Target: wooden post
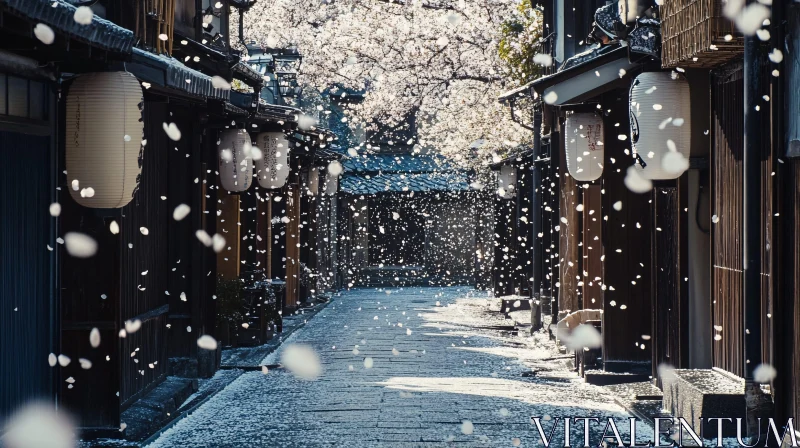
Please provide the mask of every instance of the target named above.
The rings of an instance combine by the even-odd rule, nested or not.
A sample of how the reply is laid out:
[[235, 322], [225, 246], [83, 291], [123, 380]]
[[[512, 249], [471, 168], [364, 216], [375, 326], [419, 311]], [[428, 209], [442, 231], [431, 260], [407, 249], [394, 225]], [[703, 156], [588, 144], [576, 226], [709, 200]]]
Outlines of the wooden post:
[[217, 219], [217, 224], [218, 232], [226, 239], [226, 246], [217, 254], [217, 263], [219, 275], [227, 279], [234, 279], [239, 277], [241, 264], [240, 261], [240, 196], [227, 193], [220, 193], [220, 200], [218, 207], [220, 214]]
[[[562, 314], [576, 311], [583, 308], [578, 291], [576, 276], [578, 275], [580, 230], [578, 213], [576, 207], [578, 203], [578, 191], [574, 178], [568, 174], [566, 169], [565, 152], [562, 147], [564, 143], [559, 139], [556, 144], [558, 156], [561, 160], [560, 166], [562, 167], [559, 178], [559, 216], [554, 220], [554, 227], [558, 225], [559, 251], [557, 261], [559, 268], [560, 287], [558, 289], [558, 308]], [[567, 222], [562, 222], [559, 218], [565, 218]]]
[[583, 282], [582, 292], [585, 309], [598, 309], [602, 304], [603, 293], [601, 288], [603, 280], [603, 271], [602, 258], [603, 254], [602, 235], [602, 205], [601, 187], [597, 185], [591, 185], [587, 188], [582, 188], [583, 195], [582, 228], [582, 262], [583, 270], [580, 274]]
[[300, 262], [299, 258], [300, 240], [300, 212], [301, 206], [300, 187], [294, 184], [290, 184], [287, 189], [286, 206], [288, 221], [286, 228], [286, 284], [285, 307], [291, 310], [297, 307], [299, 298], [299, 274]]

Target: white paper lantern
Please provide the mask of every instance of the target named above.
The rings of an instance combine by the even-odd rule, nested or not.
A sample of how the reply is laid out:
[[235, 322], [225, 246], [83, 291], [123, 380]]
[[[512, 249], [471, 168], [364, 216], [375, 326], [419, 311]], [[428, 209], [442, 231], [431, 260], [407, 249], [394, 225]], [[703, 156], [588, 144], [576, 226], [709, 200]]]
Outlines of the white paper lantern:
[[244, 130], [231, 129], [221, 132], [219, 147], [220, 161], [220, 174], [221, 186], [226, 190], [232, 192], [242, 192], [247, 190], [251, 185], [253, 178], [253, 161], [249, 150], [251, 145], [249, 134]]
[[307, 173], [307, 177], [305, 181], [305, 186], [307, 196], [316, 196], [319, 192], [319, 181], [320, 175], [319, 168], [313, 167], [308, 169]]
[[334, 175], [326, 171], [326, 175], [323, 187], [325, 195], [332, 196], [336, 194], [338, 190], [339, 179], [339, 175]]
[[262, 158], [256, 161], [256, 173], [259, 184], [262, 188], [273, 189], [282, 188], [285, 184], [290, 173], [289, 156], [289, 144], [284, 133], [280, 132], [262, 132], [257, 135], [256, 140], [256, 145], [262, 150]]
[[511, 165], [502, 165], [498, 177], [498, 188], [497, 195], [505, 199], [509, 199], [514, 197], [516, 192], [516, 168]]
[[84, 206], [94, 208], [121, 208], [130, 202], [138, 186], [141, 169], [139, 159], [141, 154], [144, 128], [142, 117], [143, 94], [138, 80], [128, 72], [105, 72], [84, 74], [75, 79], [67, 94], [65, 123], [66, 129], [66, 167], [68, 179], [68, 190], [75, 201]]
[[604, 131], [602, 118], [594, 113], [574, 113], [565, 120], [565, 148], [567, 169], [570, 175], [577, 181], [593, 181], [599, 179], [603, 173], [604, 153]]
[[[653, 180], [676, 179], [688, 168], [688, 161], [690, 156], [691, 104], [689, 84], [683, 76], [677, 73], [665, 72], [649, 72], [641, 74], [634, 79], [630, 93], [630, 118], [632, 147], [635, 158], [638, 154], [636, 165], [640, 169], [643, 177]], [[642, 167], [640, 161], [647, 165]]]

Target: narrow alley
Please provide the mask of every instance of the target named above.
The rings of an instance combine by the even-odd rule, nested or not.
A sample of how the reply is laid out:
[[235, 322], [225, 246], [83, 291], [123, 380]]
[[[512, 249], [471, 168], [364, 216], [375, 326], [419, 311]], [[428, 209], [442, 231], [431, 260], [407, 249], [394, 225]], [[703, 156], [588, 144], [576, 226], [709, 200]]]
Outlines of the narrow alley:
[[[443, 442], [456, 442], [460, 446], [531, 446], [541, 443], [529, 417], [590, 416], [625, 419], [629, 416], [596, 386], [588, 385], [566, 367], [567, 357], [551, 351], [552, 344], [492, 328], [511, 324], [489, 306], [499, 302], [466, 288], [410, 288], [402, 289], [361, 289], [342, 293], [282, 345], [280, 351], [294, 344], [310, 345], [321, 358], [322, 374], [316, 381], [298, 379], [282, 368], [246, 373], [160, 437], [151, 447], [255, 446], [286, 447], [342, 446], [444, 447]], [[267, 357], [261, 364], [279, 364], [280, 350]], [[582, 439], [580, 428], [573, 428], [573, 441]], [[640, 438], [652, 433], [650, 429], [637, 429]], [[364, 366], [368, 357], [374, 362], [370, 370]], [[620, 425], [623, 438], [628, 439], [624, 426]]]

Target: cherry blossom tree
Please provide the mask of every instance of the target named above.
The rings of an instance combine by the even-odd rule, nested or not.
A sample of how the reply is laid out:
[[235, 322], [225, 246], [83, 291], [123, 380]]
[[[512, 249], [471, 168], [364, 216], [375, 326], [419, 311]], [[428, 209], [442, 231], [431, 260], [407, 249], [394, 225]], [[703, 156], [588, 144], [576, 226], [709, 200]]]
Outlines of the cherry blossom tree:
[[[295, 45], [304, 57], [299, 79], [306, 89], [328, 90], [334, 95], [346, 95], [344, 88], [367, 92], [362, 102], [349, 105], [345, 112], [348, 123], [374, 129], [379, 126], [395, 127], [411, 116], [416, 116], [417, 131], [415, 144], [420, 148], [428, 148], [468, 164], [482, 163], [531, 138], [530, 133], [513, 122], [507, 109], [496, 100], [500, 94], [516, 86], [509, 74], [511, 69], [498, 53], [505, 23], [520, 15], [519, 0], [438, 1], [422, 0], [261, 0], [245, 15], [244, 38], [266, 47], [277, 48]], [[537, 30], [530, 30], [524, 35], [528, 39]]]

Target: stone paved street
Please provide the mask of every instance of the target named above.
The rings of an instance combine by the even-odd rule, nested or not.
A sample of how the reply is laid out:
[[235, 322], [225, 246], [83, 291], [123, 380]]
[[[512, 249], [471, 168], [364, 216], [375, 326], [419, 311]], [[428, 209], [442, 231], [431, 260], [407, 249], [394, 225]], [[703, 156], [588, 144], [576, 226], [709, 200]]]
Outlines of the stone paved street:
[[[274, 368], [267, 373], [248, 372], [162, 435], [152, 447], [232, 447], [255, 446], [282, 447], [377, 447], [512, 446], [518, 437], [522, 446], [540, 445], [538, 434], [529, 417], [587, 416], [629, 418], [600, 388], [582, 383], [566, 366], [565, 356], [554, 351], [544, 336], [515, 335], [490, 327], [510, 324], [498, 313], [489, 311], [498, 301], [467, 289], [410, 288], [385, 290], [366, 289], [344, 292], [283, 344], [281, 351], [290, 343], [311, 345], [320, 356], [324, 371], [317, 381], [298, 380], [286, 369]], [[582, 444], [582, 431], [574, 425], [572, 430], [573, 444]], [[264, 359], [263, 364], [278, 364], [281, 350]], [[462, 421], [473, 423], [473, 434], [462, 433]], [[651, 434], [650, 428], [636, 428], [641, 441]], [[365, 356], [375, 361], [372, 369], [365, 369]], [[627, 425], [620, 425], [620, 432], [627, 441]], [[535, 369], [536, 376], [522, 374]]]

